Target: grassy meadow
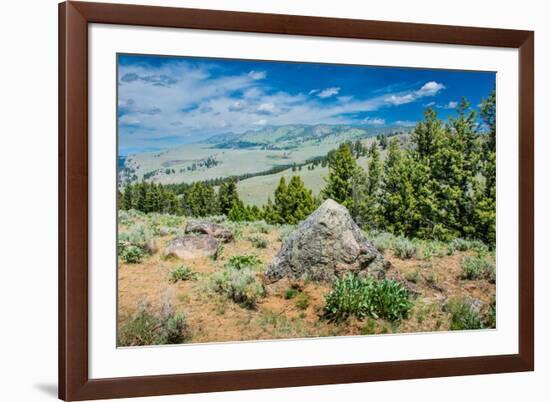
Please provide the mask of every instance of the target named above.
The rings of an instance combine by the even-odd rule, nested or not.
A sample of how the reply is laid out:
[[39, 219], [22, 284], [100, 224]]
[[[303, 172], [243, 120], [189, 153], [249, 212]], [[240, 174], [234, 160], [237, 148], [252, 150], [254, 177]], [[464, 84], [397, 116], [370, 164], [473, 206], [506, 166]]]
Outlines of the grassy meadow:
[[406, 315], [401, 319], [349, 314], [341, 319], [333, 319], [327, 313], [327, 301], [337, 296], [334, 285], [284, 279], [271, 285], [265, 284], [263, 278], [266, 267], [281, 247], [282, 241], [296, 226], [290, 225], [271, 225], [264, 222], [232, 222], [221, 216], [208, 217], [203, 220], [219, 223], [232, 231], [235, 237], [234, 241], [222, 245], [214, 257], [184, 261], [163, 257], [162, 251], [170, 240], [182, 234], [189, 218], [166, 214], [148, 213], [132, 210], [119, 212], [118, 321], [119, 346], [172, 343], [197, 343], [309, 337], [438, 331], [495, 328], [495, 256], [481, 242], [458, 239], [448, 242], [411, 240], [386, 233], [371, 233], [366, 235], [392, 265], [388, 274], [405, 278], [409, 291]]

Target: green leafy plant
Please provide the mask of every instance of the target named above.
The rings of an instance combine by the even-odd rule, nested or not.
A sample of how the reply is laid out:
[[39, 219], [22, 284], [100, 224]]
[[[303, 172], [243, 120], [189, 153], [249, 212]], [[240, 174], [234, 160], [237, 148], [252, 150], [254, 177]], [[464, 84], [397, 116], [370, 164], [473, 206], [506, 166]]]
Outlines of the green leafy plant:
[[495, 282], [496, 279], [495, 266], [484, 258], [473, 256], [464, 256], [461, 261], [461, 268], [462, 272], [461, 277], [462, 279], [473, 280], [478, 280], [485, 279], [491, 282]]
[[238, 255], [232, 256], [229, 260], [225, 265], [227, 267], [233, 267], [237, 269], [250, 268], [254, 267], [261, 264], [261, 260], [257, 256], [253, 255], [249, 255], [245, 254], [246, 255]]
[[232, 266], [226, 266], [223, 270], [214, 274], [211, 281], [211, 285], [214, 291], [225, 296], [236, 303], [246, 308], [254, 309], [256, 304], [259, 299], [265, 296], [265, 290], [262, 284], [257, 281], [254, 272], [247, 268], [238, 269]]
[[390, 280], [382, 280], [380, 281], [369, 278], [363, 278], [352, 275], [348, 275], [343, 278], [337, 279], [332, 290], [326, 297], [326, 303], [324, 311], [324, 316], [331, 321], [342, 321], [351, 316], [355, 316], [361, 320], [368, 316], [387, 319], [391, 321], [395, 321], [406, 318], [412, 305], [408, 298], [408, 291], [400, 283]]
[[169, 280], [171, 283], [175, 283], [179, 281], [184, 281], [193, 279], [197, 276], [196, 275], [189, 267], [183, 265], [178, 267], [171, 270], [169, 274]]
[[126, 263], [131, 264], [136, 264], [142, 262], [145, 253], [144, 253], [142, 249], [134, 245], [130, 244], [129, 245], [125, 245], [121, 247], [119, 245], [119, 255], [122, 260]]

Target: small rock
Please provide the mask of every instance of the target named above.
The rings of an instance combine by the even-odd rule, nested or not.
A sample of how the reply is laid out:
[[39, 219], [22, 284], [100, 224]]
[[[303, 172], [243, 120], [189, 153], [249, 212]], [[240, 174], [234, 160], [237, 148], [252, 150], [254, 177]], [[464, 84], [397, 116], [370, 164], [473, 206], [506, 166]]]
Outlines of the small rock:
[[225, 243], [229, 242], [234, 240], [234, 236], [232, 232], [223, 226], [218, 224], [205, 221], [192, 221], [187, 223], [185, 230], [185, 233], [191, 233], [206, 234], [211, 236]]
[[209, 235], [199, 235], [197, 236], [185, 236], [177, 238], [171, 241], [170, 242], [165, 249], [163, 254], [165, 257], [174, 256], [184, 260], [205, 257], [211, 257], [215, 255], [218, 249], [218, 241], [213, 237]]

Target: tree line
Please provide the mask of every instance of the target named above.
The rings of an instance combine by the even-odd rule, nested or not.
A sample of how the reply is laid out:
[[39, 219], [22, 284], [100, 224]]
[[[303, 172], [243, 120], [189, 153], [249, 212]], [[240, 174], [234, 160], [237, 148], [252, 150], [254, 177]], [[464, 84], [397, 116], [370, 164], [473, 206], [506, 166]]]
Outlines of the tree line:
[[399, 146], [397, 137], [389, 141], [385, 162], [381, 160], [379, 146], [375, 141], [369, 149], [369, 158], [367, 170], [360, 168], [353, 157], [352, 149], [343, 143], [329, 162], [330, 170], [326, 186], [321, 193], [323, 198], [331, 198], [346, 206], [361, 227], [382, 230], [410, 237], [448, 240], [458, 237], [478, 239], [490, 245], [495, 245], [496, 191], [496, 100], [494, 90], [488, 98], [482, 101], [480, 117], [484, 124], [482, 129], [476, 114], [464, 97], [456, 110], [456, 117], [451, 117], [445, 125], [439, 118], [434, 109], [428, 108], [424, 114], [424, 120], [419, 122], [411, 135], [410, 143], [403, 149]]
[[[263, 207], [245, 205], [238, 195], [236, 178], [164, 186], [160, 184], [143, 182], [126, 186], [119, 196], [120, 209], [136, 209], [146, 212], [161, 212], [198, 217], [222, 214], [234, 221], [264, 220], [273, 224], [295, 224], [306, 218], [324, 199], [331, 198], [347, 207], [355, 221], [364, 229], [386, 231], [409, 237], [449, 240], [456, 237], [479, 239], [490, 245], [495, 245], [496, 190], [496, 100], [494, 91], [482, 101], [480, 117], [484, 126], [480, 128], [480, 120], [465, 98], [461, 100], [455, 115], [445, 123], [438, 118], [435, 110], [429, 107], [411, 134], [409, 143], [400, 146], [398, 137], [381, 136], [367, 149], [360, 141], [344, 143], [323, 158], [316, 158], [314, 164], [328, 164], [329, 173], [319, 197], [315, 197], [299, 176], [294, 176], [288, 181], [282, 176], [275, 191]], [[368, 157], [367, 170], [359, 166], [356, 159], [362, 156]], [[384, 159], [381, 155], [381, 150], [387, 153]]]

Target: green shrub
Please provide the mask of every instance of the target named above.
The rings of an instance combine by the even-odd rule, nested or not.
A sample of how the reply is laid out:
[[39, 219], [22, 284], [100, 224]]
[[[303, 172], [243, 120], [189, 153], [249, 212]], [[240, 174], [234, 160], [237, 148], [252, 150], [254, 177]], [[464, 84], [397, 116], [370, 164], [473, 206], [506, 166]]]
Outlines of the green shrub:
[[493, 297], [489, 306], [489, 308], [485, 321], [486, 326], [489, 328], [496, 328], [496, 299], [493, 295]]
[[143, 260], [144, 254], [143, 250], [135, 245], [129, 244], [130, 245], [125, 245], [121, 247], [119, 245], [119, 256], [125, 263], [134, 264], [140, 263]]
[[366, 235], [371, 241], [376, 249], [381, 253], [383, 253], [387, 250], [391, 249], [395, 240], [395, 236], [389, 233], [375, 233], [377, 234]]
[[478, 280], [485, 279], [493, 283], [496, 279], [495, 266], [484, 258], [473, 256], [464, 256], [461, 261], [461, 267], [462, 271], [461, 278], [469, 280]]
[[225, 296], [236, 303], [246, 308], [255, 308], [257, 301], [265, 295], [265, 290], [262, 284], [257, 281], [254, 272], [247, 268], [238, 269], [232, 266], [226, 266], [223, 270], [216, 273], [212, 276], [211, 284], [214, 291]]
[[261, 264], [261, 260], [257, 256], [253, 255], [249, 255], [245, 254], [246, 255], [240, 255], [232, 256], [229, 260], [225, 265], [227, 267], [233, 267], [237, 269], [241, 269], [246, 267], [251, 268]]
[[133, 220], [127, 210], [119, 210], [118, 213], [118, 223], [119, 225], [130, 226], [134, 224], [134, 220]]
[[268, 234], [270, 231], [270, 225], [268, 224], [264, 221], [256, 221], [251, 224], [252, 228], [257, 232], [263, 233], [264, 234]]
[[361, 332], [362, 335], [371, 335], [376, 334], [377, 325], [376, 321], [370, 318], [366, 319], [366, 324], [362, 327]]
[[149, 228], [142, 224], [137, 224], [132, 227], [129, 232], [123, 232], [119, 233], [119, 242], [133, 245], [140, 248], [145, 254], [153, 254], [156, 250], [156, 248], [153, 240], [154, 234]]
[[296, 296], [295, 301], [295, 306], [302, 310], [306, 310], [309, 306], [310, 302], [309, 296], [305, 293], [300, 293]]
[[152, 345], [175, 344], [185, 343], [190, 337], [190, 333], [185, 315], [181, 313], [174, 313], [170, 311], [165, 315], [158, 316], [151, 313], [148, 305], [144, 308], [138, 308], [137, 313], [132, 316], [120, 327], [119, 334], [119, 346], [141, 346]]
[[449, 303], [448, 308], [451, 315], [451, 323], [450, 330], [484, 329], [483, 318], [479, 311], [473, 306], [472, 302], [465, 299], [460, 299], [458, 300], [454, 300]]
[[249, 238], [249, 240], [256, 248], [263, 249], [267, 248], [268, 244], [268, 240], [261, 236], [253, 236]]
[[461, 238], [455, 238], [449, 243], [448, 248], [448, 254], [451, 255], [456, 251], [462, 251], [462, 252], [470, 250], [475, 251], [479, 257], [483, 257], [489, 253], [489, 247], [482, 242], [478, 240], [468, 240]]
[[224, 249], [225, 249], [223, 245], [224, 244], [219, 243], [216, 250], [215, 254], [212, 257], [212, 259], [216, 261], [220, 259], [223, 255]]
[[233, 233], [235, 240], [241, 240], [243, 236], [243, 228], [248, 224], [245, 222], [241, 222], [227, 221], [224, 225]]
[[435, 272], [431, 271], [424, 276], [424, 278], [428, 285], [432, 287], [437, 284], [438, 278]]
[[445, 244], [440, 242], [434, 241], [427, 241], [423, 242], [422, 249], [422, 258], [426, 260], [430, 260], [433, 256], [442, 257], [446, 254]]
[[189, 267], [183, 265], [178, 267], [171, 270], [169, 274], [169, 282], [174, 283], [178, 282], [179, 281], [184, 281], [188, 280], [193, 279], [197, 276], [196, 275]]
[[417, 269], [410, 271], [406, 272], [404, 276], [407, 281], [414, 283], [418, 283], [420, 279], [420, 273], [419, 269]]
[[411, 241], [405, 238], [399, 238], [394, 242], [393, 247], [394, 252], [397, 257], [401, 259], [409, 259], [413, 257], [417, 254], [417, 246]]
[[284, 298], [287, 300], [293, 299], [298, 293], [298, 290], [294, 288], [291, 287], [286, 289], [284, 294]]
[[187, 323], [185, 314], [180, 313], [175, 314], [171, 315], [164, 320], [161, 327], [160, 332], [161, 339], [163, 339], [165, 344], [176, 344], [183, 343], [186, 339], [190, 337]]
[[296, 229], [296, 225], [284, 224], [278, 226], [279, 230], [279, 240], [283, 242], [284, 241], [285, 241], [288, 236]]
[[454, 238], [449, 244], [449, 248], [450, 248], [455, 251], [466, 251], [470, 249], [470, 243], [468, 240], [461, 238]]
[[326, 303], [324, 311], [325, 317], [332, 321], [342, 321], [351, 316], [355, 316], [361, 320], [368, 316], [387, 319], [391, 321], [396, 321], [407, 317], [409, 311], [412, 306], [408, 299], [408, 291], [400, 283], [390, 280], [383, 280], [379, 281], [369, 278], [363, 278], [352, 275], [347, 275], [346, 277], [337, 279], [332, 290], [326, 297]]

